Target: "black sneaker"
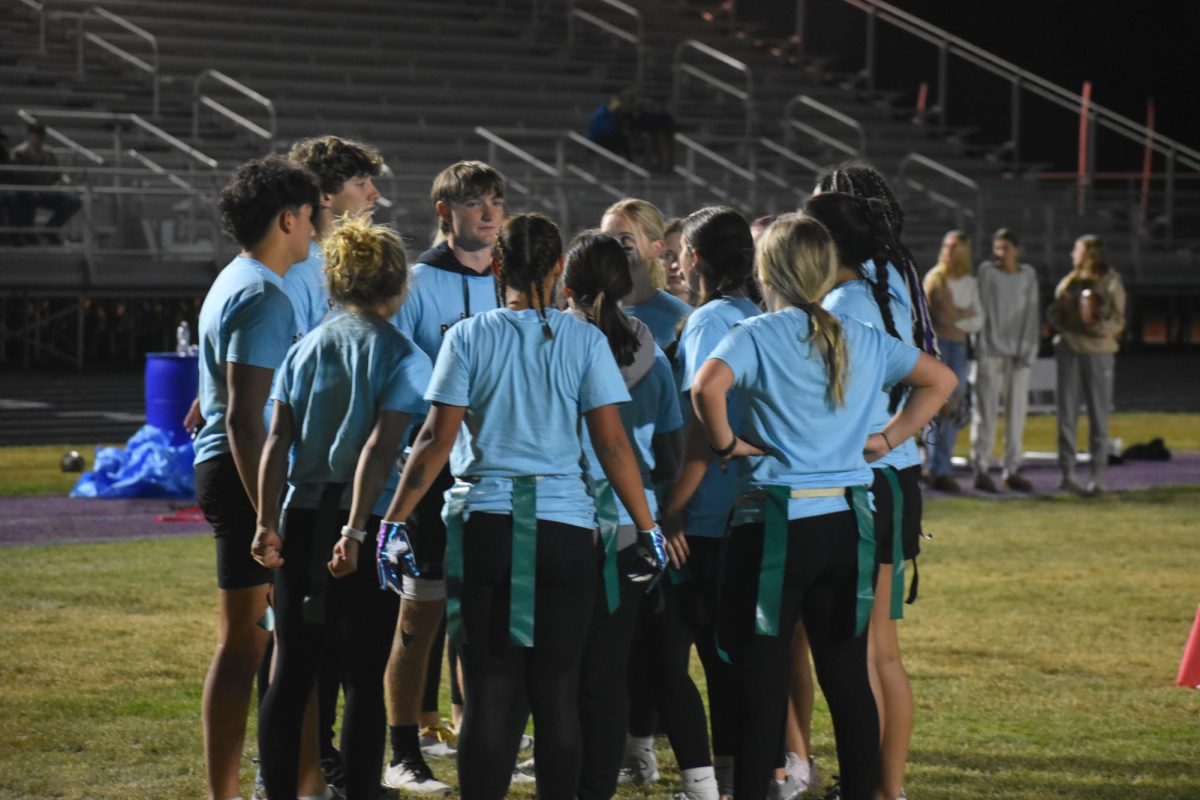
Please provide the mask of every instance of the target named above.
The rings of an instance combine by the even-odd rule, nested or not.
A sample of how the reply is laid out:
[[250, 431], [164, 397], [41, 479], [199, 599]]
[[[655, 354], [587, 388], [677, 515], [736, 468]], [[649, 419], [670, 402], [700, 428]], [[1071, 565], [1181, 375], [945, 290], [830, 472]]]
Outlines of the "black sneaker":
[[319, 763], [327, 783], [333, 791], [337, 800], [344, 800], [346, 792], [345, 777], [340, 752], [336, 749], [331, 749], [329, 755], [321, 758]]

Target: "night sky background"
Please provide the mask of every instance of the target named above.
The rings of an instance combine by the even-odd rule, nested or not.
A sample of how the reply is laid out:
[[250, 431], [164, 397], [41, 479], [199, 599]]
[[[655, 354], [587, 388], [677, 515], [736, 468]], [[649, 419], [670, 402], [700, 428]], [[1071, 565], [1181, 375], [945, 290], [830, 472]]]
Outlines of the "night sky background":
[[[890, 0], [899, 7], [1078, 94], [1085, 79], [1093, 82], [1093, 100], [1144, 125], [1148, 97], [1155, 98], [1157, 130], [1192, 147], [1200, 147], [1198, 128], [1200, 96], [1200, 2], [1177, 0], [1143, 0], [1139, 2], [1088, 0]], [[973, 141], [998, 144], [1008, 138], [1010, 84], [952, 56], [950, 63], [949, 124], [981, 126]], [[1078, 155], [1078, 112], [1072, 113], [1024, 93], [1022, 148], [1025, 156], [1067, 170], [1074, 169]], [[879, 24], [879, 64], [882, 88], [897, 89], [912, 103], [922, 79], [930, 83], [930, 104], [936, 94], [937, 48], [888, 25]], [[807, 0], [808, 47], [848, 69], [860, 68], [865, 14], [838, 0]], [[1105, 133], [1097, 144], [1098, 170], [1140, 170], [1142, 148]], [[1155, 169], [1163, 169], [1163, 158], [1156, 159]]]

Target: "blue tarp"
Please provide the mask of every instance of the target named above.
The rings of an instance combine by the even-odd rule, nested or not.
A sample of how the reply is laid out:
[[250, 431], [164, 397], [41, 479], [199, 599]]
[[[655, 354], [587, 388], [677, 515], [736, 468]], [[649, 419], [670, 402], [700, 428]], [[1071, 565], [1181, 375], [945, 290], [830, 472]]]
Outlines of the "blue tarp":
[[153, 425], [145, 425], [128, 440], [125, 448], [106, 447], [96, 448], [94, 470], [86, 472], [80, 477], [69, 495], [73, 497], [112, 498], [193, 498], [195, 493], [193, 464], [194, 452], [190, 440], [178, 446], [172, 446], [168, 433]]

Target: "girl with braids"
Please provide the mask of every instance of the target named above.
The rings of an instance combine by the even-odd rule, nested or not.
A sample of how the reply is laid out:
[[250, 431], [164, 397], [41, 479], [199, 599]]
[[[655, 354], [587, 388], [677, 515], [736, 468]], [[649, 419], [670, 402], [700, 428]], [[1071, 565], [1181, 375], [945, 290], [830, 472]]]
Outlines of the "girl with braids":
[[[404, 299], [408, 271], [402, 242], [392, 230], [345, 218], [324, 241], [325, 282], [339, 309], [291, 348], [275, 376], [273, 424], [264, 449], [259, 478], [258, 531], [251, 550], [265, 567], [275, 570], [276, 661], [274, 674], [262, 704], [258, 743], [266, 789], [271, 797], [297, 797], [297, 760], [306, 701], [314, 686], [327, 636], [338, 644], [346, 696], [341, 745], [347, 798], [374, 798], [380, 789], [385, 723], [383, 680], [398, 608], [396, 596], [378, 589], [375, 543], [365, 541], [367, 530], [379, 524], [378, 508], [373, 509], [394, 467], [411, 416], [426, 412], [422, 394], [432, 372], [428, 356], [387, 321]], [[281, 523], [279, 502], [286, 474], [287, 488]]]
[[[615, 238], [591, 231], [578, 236], [569, 248], [564, 267], [564, 289], [569, 305], [568, 315], [599, 328], [605, 335], [633, 401], [620, 405], [621, 420], [634, 448], [650, 513], [658, 513], [652, 474], [673, 477], [679, 463], [679, 431], [683, 425], [671, 366], [646, 325], [622, 312], [616, 299], [627, 294], [631, 287], [628, 260]], [[615, 794], [629, 716], [627, 681], [631, 648], [646, 583], [635, 579], [642, 563], [636, 548], [636, 528], [627, 508], [604, 491], [603, 472], [590, 438], [584, 432], [584, 452], [606, 553], [606, 582], [597, 596], [583, 662], [580, 698], [584, 759], [579, 794], [580, 800], [607, 800]]]
[[[1076, 241], [1072, 254], [1072, 270], [1056, 287], [1048, 319], [1057, 332], [1054, 340], [1057, 376], [1058, 460], [1062, 480], [1060, 490], [1093, 495], [1102, 492], [1108, 453], [1108, 420], [1112, 405], [1115, 355], [1125, 323], [1126, 293], [1119, 275], [1107, 262], [1102, 241], [1094, 235], [1084, 235]], [[1091, 460], [1089, 485], [1084, 489], [1076, 480], [1076, 433], [1081, 394], [1088, 413]]]
[[[700, 448], [689, 447], [680, 483], [694, 473], [693, 462], [738, 460], [737, 490], [722, 586], [719, 637], [734, 666], [737, 708], [734, 796], [740, 800], [764, 799], [783, 732], [793, 626], [803, 620], [811, 645], [818, 676], [833, 716], [843, 799], [870, 800], [878, 797], [879, 727], [867, 671], [865, 628], [869, 619], [873, 552], [869, 465], [934, 417], [956, 382], [952, 373], [933, 358], [874, 328], [829, 314], [819, 303], [836, 281], [837, 255], [828, 231], [812, 218], [789, 214], [772, 224], [759, 242], [757, 268], [770, 312], [737, 322], [697, 372], [691, 399], [705, 439]], [[909, 400], [881, 431], [871, 426], [875, 396], [897, 381], [912, 387]], [[688, 561], [690, 543], [677, 525], [665, 518], [672, 565]], [[731, 390], [747, 404], [741, 435], [730, 425], [729, 398]]]
[[678, 323], [693, 310], [686, 302], [667, 292], [667, 273], [662, 258], [665, 242], [665, 226], [661, 212], [646, 200], [626, 199], [611, 205], [602, 216], [600, 231], [616, 238], [629, 257], [633, 289], [621, 301], [627, 314], [639, 319], [650, 328], [658, 345], [665, 350], [674, 341]]
[[[733, 736], [732, 671], [718, 654], [715, 640], [718, 578], [721, 570], [721, 552], [734, 497], [734, 474], [715, 464], [692, 460], [689, 474], [681, 475], [664, 508], [663, 522], [685, 531], [692, 559], [686, 575], [673, 575], [671, 585], [663, 588], [667, 598], [664, 611], [649, 622], [647, 635], [655, 668], [650, 672], [659, 709], [681, 769], [696, 769], [709, 766], [701, 703], [687, 671], [689, 651], [694, 641], [705, 669], [710, 701], [714, 765], [722, 793], [728, 793], [732, 777]], [[683, 327], [676, 353], [681, 393], [689, 394], [700, 366], [736, 322], [758, 314], [758, 292], [753, 273], [754, 247], [749, 224], [738, 212], [726, 207], [704, 207], [685, 218], [680, 261], [685, 271], [696, 276], [702, 299]], [[689, 449], [704, 448], [701, 427], [692, 419], [686, 435]], [[738, 424], [744, 407], [736, 397], [729, 412], [732, 424]], [[631, 725], [631, 736], [648, 737], [651, 731], [638, 729], [636, 718]]]
[[535, 754], [539, 796], [552, 800], [572, 800], [578, 794], [582, 747], [578, 707], [579, 674], [598, 582], [594, 505], [583, 479], [579, 418], [584, 418], [601, 467], [638, 529], [638, 538], [656, 571], [664, 554], [617, 405], [631, 399], [604, 333], [545, 305], [562, 267], [562, 247], [557, 227], [543, 215], [529, 214], [508, 218], [498, 236], [495, 265], [506, 306], [462, 320], [447, 331], [425, 398], [433, 405], [408, 459], [386, 519], [403, 520], [409, 516], [449, 458], [455, 483], [445, 496], [448, 633], [459, 643], [467, 703], [458, 745], [459, 790], [464, 800], [489, 800], [506, 795], [527, 714], [531, 711], [537, 731]]
[[[866, 265], [867, 279], [887, 290], [879, 296], [886, 297], [889, 293], [909, 306], [912, 323], [912, 343], [926, 353], [937, 355], [937, 346], [922, 282], [912, 255], [900, 241], [905, 215], [889, 185], [878, 171], [868, 165], [848, 165], [835, 169], [820, 179], [815, 193], [830, 192], [844, 192], [860, 199], [875, 199], [880, 201], [879, 213], [890, 235], [886, 252], [879, 254], [890, 268], [885, 271]], [[906, 328], [908, 317], [897, 318], [896, 324]]]
[[[919, 553], [922, 507], [920, 484], [920, 459], [914, 440], [891, 440], [896, 447], [873, 465], [872, 491], [875, 499], [875, 533], [877, 572], [868, 647], [869, 673], [879, 712], [882, 735], [881, 787], [887, 800], [900, 797], [911, 732], [914, 705], [910, 683], [901, 659], [896, 620], [903, 616], [904, 563]], [[889, 327], [888, 316], [905, 312], [890, 298], [881, 298], [880, 286], [866, 278], [863, 264], [889, 249], [890, 234], [879, 200], [861, 200], [845, 193], [819, 194], [805, 202], [804, 212], [823, 224], [832, 236], [839, 257], [835, 287], [823, 298], [822, 307], [842, 318], [850, 318], [911, 344], [906, 336], [897, 337], [894, 323]], [[895, 386], [884, 386], [894, 391], [877, 393], [872, 399], [871, 432], [883, 430], [894, 413]]]

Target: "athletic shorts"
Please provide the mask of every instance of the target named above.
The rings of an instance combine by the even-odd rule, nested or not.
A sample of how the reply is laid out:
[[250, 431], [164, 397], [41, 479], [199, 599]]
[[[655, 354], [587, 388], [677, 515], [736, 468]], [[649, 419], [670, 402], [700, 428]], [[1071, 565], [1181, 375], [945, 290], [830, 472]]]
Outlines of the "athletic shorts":
[[195, 487], [198, 503], [214, 532], [216, 543], [217, 584], [219, 589], [230, 590], [251, 588], [272, 582], [272, 572], [252, 559], [250, 550], [257, 526], [257, 514], [245, 491], [232, 455], [225, 453], [195, 465]]
[[448, 465], [437, 477], [414, 511], [409, 520], [409, 535], [421, 577], [415, 579], [404, 576], [401, 597], [408, 599], [422, 601], [444, 600], [446, 596], [445, 573], [446, 528], [442, 516], [444, 493], [455, 483]]
[[[920, 465], [895, 471], [903, 498], [902, 541], [904, 560], [911, 560], [920, 553], [922, 509], [922, 497], [920, 487]], [[876, 562], [880, 564], [893, 564], [893, 505], [890, 485], [883, 473], [883, 468], [875, 468], [872, 488], [875, 504], [875, 514]]]

